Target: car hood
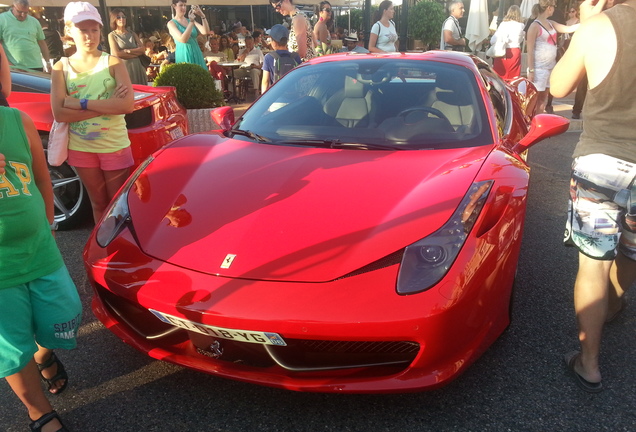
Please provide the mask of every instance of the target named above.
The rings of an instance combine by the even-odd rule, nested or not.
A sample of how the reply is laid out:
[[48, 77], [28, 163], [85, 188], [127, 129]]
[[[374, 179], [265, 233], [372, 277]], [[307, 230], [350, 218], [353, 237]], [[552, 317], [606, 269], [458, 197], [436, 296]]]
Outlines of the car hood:
[[230, 139], [213, 133], [189, 136], [166, 148], [137, 179], [127, 198], [136, 237], [142, 250], [152, 257], [197, 271], [228, 277], [268, 280], [320, 282], [335, 279], [391, 254], [432, 233], [448, 220], [473, 181], [491, 147], [487, 146], [463, 149], [408, 151], [368, 151], [268, 145]]

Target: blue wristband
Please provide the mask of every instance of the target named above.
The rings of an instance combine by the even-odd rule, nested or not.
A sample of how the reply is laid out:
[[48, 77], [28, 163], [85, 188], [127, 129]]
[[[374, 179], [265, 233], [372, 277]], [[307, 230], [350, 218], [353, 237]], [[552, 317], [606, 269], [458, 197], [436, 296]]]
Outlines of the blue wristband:
[[81, 110], [86, 110], [88, 109], [87, 104], [88, 104], [88, 100], [84, 98], [79, 100], [81, 101], [80, 102]]

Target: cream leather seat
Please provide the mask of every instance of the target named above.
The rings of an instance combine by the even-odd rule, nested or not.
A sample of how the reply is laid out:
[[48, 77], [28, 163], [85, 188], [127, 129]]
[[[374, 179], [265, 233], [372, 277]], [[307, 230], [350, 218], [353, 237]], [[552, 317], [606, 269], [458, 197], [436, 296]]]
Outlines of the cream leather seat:
[[475, 116], [471, 94], [467, 86], [462, 86], [459, 78], [454, 78], [453, 75], [438, 75], [436, 79], [436, 87], [433, 100], [430, 106], [439, 110], [446, 116], [456, 131], [461, 132], [469, 132]]
[[324, 109], [325, 113], [333, 117], [341, 124], [346, 127], [352, 128], [357, 127], [368, 127], [372, 125], [373, 101], [373, 96], [371, 91], [366, 91], [363, 83], [356, 79], [349, 76], [345, 76], [344, 89], [337, 92], [325, 103]]

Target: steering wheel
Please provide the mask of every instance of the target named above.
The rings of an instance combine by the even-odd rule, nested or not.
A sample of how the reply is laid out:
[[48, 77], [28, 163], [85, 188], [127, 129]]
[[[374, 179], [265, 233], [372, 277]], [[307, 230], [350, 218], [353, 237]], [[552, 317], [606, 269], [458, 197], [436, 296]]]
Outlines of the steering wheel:
[[423, 107], [417, 107], [405, 109], [398, 114], [398, 117], [405, 117], [412, 112], [423, 111], [433, 115], [443, 120], [446, 120], [451, 125], [450, 121], [442, 112], [435, 108], [422, 106]]

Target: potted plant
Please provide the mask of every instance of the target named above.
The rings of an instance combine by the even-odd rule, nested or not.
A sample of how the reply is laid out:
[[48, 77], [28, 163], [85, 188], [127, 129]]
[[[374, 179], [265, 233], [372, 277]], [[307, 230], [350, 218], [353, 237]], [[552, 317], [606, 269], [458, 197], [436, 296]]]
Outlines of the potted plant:
[[442, 24], [446, 18], [443, 6], [435, 1], [426, 0], [422, 0], [409, 7], [408, 14], [408, 32], [411, 40], [422, 40], [425, 49], [431, 49], [440, 41]]
[[188, 118], [191, 132], [199, 132], [212, 129], [216, 126], [212, 122], [210, 115], [210, 109], [225, 105], [223, 95], [216, 87], [213, 78], [210, 73], [198, 65], [187, 63], [167, 64], [154, 80], [154, 86], [172, 86], [176, 88], [176, 95], [178, 100], [188, 111]]

